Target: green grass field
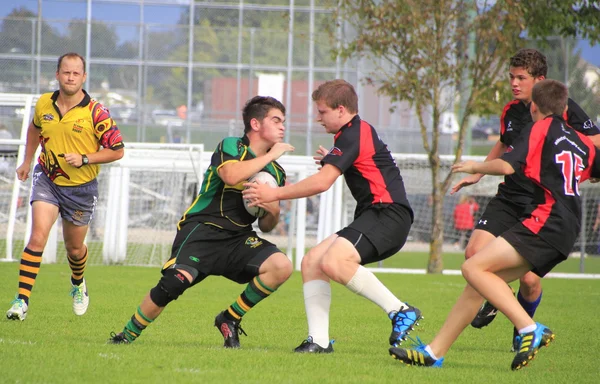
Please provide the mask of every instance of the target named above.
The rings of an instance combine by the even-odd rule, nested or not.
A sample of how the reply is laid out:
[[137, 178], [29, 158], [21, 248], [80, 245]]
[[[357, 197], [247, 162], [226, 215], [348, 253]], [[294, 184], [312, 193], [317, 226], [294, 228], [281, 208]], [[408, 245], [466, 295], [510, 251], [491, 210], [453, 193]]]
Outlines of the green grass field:
[[[331, 335], [336, 341], [332, 355], [298, 355], [291, 352], [307, 335], [300, 275], [296, 273], [276, 294], [249, 312], [242, 324], [249, 337], [241, 336], [242, 350], [223, 350], [221, 334], [213, 327], [214, 316], [234, 300], [244, 287], [214, 276], [189, 291], [166, 309], [133, 345], [107, 345], [110, 331], [119, 332], [147, 291], [157, 283], [159, 273], [157, 268], [114, 266], [90, 266], [86, 274], [91, 300], [87, 315], [78, 318], [72, 313], [69, 292], [69, 269], [65, 264], [43, 265], [33, 293], [27, 320], [23, 322], [0, 320], [0, 383], [185, 383], [189, 382], [300, 383], [391, 383], [512, 382], [597, 383], [600, 376], [597, 360], [600, 352], [598, 305], [600, 301], [600, 280], [548, 279], [544, 281], [544, 298], [536, 318], [551, 327], [558, 337], [550, 347], [542, 349], [533, 364], [518, 372], [509, 370], [513, 355], [509, 352], [512, 332], [510, 323], [502, 316], [484, 330], [467, 329], [448, 354], [442, 370], [405, 366], [389, 357], [387, 341], [390, 330], [390, 322], [379, 308], [338, 285], [333, 285], [333, 302], [331, 314]], [[464, 285], [460, 276], [379, 274], [380, 279], [402, 299], [420, 308], [426, 317], [413, 334], [428, 342], [434, 336]], [[0, 263], [1, 296], [6, 310], [17, 286], [18, 263]]]

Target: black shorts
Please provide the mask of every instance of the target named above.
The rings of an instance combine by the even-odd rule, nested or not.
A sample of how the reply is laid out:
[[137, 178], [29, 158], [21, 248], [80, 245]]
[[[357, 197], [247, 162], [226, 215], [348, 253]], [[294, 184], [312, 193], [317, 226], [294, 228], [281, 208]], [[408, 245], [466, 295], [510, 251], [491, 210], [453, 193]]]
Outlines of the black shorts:
[[382, 204], [372, 206], [361, 213], [349, 226], [338, 231], [337, 235], [350, 241], [356, 248], [361, 258], [361, 264], [363, 265], [383, 260], [393, 255], [400, 250], [405, 243], [411, 226], [412, 220], [409, 210], [399, 204]]
[[252, 231], [238, 233], [222, 230], [216, 227], [200, 223], [190, 222], [178, 230], [173, 243], [171, 257], [163, 266], [163, 272], [169, 268], [176, 268], [180, 265], [186, 270], [185, 266], [190, 267], [198, 271], [199, 275], [194, 280], [192, 285], [196, 284], [211, 275], [223, 276], [230, 280], [242, 284], [250, 281], [259, 274], [259, 268], [270, 256], [281, 251], [273, 244], [259, 237], [256, 232]]
[[513, 203], [502, 198], [494, 197], [489, 203], [476, 224], [475, 229], [483, 230], [488, 232], [497, 237], [517, 224], [521, 222], [521, 218], [525, 210], [525, 206]]
[[568, 255], [563, 255], [555, 248], [543, 240], [537, 235], [532, 232], [521, 223], [518, 223], [500, 236], [504, 239], [516, 249], [518, 253], [532, 265], [532, 272], [541, 277], [542, 277], [552, 270], [558, 264], [567, 259]]

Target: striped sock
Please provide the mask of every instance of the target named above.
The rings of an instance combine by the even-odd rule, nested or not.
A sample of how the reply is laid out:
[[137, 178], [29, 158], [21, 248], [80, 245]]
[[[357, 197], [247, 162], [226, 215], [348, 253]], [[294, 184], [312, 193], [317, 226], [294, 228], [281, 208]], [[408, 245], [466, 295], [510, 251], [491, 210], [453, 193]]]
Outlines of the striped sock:
[[134, 314], [124, 328], [123, 333], [127, 340], [131, 342], [135, 341], [149, 324], [153, 322], [153, 320], [144, 315], [139, 305], [135, 314]]
[[72, 271], [72, 275], [71, 278], [72, 284], [76, 286], [80, 285], [83, 281], [83, 275], [85, 270], [88, 257], [88, 251], [87, 246], [84, 255], [80, 260], [75, 260], [69, 255], [67, 255], [69, 265]]
[[277, 290], [266, 286], [257, 275], [247, 286], [244, 291], [231, 306], [230, 305], [224, 315], [228, 320], [238, 321], [253, 307], [261, 301]]
[[19, 281], [18, 298], [24, 300], [26, 304], [29, 304], [29, 300], [35, 281], [40, 269], [42, 258], [42, 252], [34, 252], [27, 248], [25, 248], [21, 256], [19, 272]]

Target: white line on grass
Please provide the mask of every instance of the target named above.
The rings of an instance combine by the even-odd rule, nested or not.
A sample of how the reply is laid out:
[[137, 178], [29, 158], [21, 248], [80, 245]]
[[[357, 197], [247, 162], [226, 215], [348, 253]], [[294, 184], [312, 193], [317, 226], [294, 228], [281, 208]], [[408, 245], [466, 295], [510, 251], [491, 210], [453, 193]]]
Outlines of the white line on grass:
[[[554, 278], [577, 279], [600, 279], [600, 274], [571, 273], [548, 273], [544, 278]], [[395, 268], [368, 268], [371, 272], [376, 273], [387, 273], [410, 274], [427, 274], [426, 269], [417, 269]], [[461, 270], [443, 270], [442, 273], [444, 275], [461, 275]]]

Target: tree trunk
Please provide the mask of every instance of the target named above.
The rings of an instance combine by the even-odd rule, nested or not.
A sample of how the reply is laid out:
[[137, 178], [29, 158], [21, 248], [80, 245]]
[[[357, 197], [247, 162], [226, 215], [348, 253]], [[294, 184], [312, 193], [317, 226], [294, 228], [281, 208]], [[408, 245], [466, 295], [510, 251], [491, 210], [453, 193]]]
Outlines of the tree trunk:
[[443, 257], [442, 259], [443, 251], [444, 229], [443, 204], [443, 191], [434, 187], [432, 209], [432, 230], [430, 246], [430, 256], [427, 269], [427, 273], [442, 273], [443, 269]]

